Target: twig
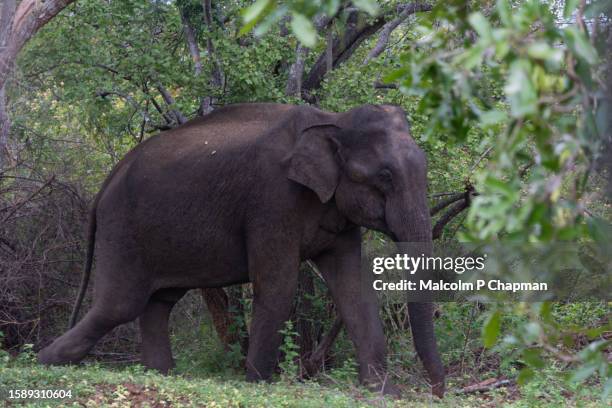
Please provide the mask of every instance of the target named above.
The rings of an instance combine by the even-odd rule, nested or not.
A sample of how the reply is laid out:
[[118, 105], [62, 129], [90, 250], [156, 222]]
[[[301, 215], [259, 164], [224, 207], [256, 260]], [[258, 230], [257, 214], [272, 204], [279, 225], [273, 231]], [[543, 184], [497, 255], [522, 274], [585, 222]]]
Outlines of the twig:
[[3, 218], [2, 223], [6, 222], [8, 220], [24, 205], [28, 202], [35, 196], [40, 193], [43, 189], [50, 185], [55, 179], [55, 175], [54, 175], [50, 178], [42, 185], [25, 199], [18, 204]]
[[479, 392], [484, 392], [488, 391], [505, 386], [508, 386], [512, 384], [512, 380], [503, 379], [505, 380], [490, 379], [492, 380], [487, 380], [477, 384], [465, 387], [456, 391], [455, 390], [455, 394], [467, 394]]

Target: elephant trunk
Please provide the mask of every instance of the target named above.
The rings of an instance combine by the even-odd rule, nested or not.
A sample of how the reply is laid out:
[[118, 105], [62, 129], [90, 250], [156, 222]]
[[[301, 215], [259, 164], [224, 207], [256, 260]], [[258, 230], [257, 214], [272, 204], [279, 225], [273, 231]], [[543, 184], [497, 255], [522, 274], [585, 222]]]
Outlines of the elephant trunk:
[[[408, 302], [408, 311], [415, 349], [424, 366], [428, 373], [432, 386], [432, 393], [441, 398], [445, 391], [445, 371], [438, 351], [435, 337], [433, 321], [434, 313], [434, 305], [426, 298], [421, 302]], [[402, 200], [404, 204], [403, 209], [395, 219], [388, 219], [389, 226], [397, 241], [397, 246], [400, 253], [406, 253], [410, 256], [431, 256], [433, 249], [431, 225], [429, 211], [424, 198], [419, 205], [406, 206], [407, 200]], [[416, 272], [423, 279], [426, 272]]]
[[432, 385], [432, 393], [442, 399], [445, 391], [445, 372], [437, 348], [433, 324], [433, 318], [434, 308], [431, 302], [422, 303], [408, 302], [408, 310], [414, 344], [418, 355], [427, 371]]

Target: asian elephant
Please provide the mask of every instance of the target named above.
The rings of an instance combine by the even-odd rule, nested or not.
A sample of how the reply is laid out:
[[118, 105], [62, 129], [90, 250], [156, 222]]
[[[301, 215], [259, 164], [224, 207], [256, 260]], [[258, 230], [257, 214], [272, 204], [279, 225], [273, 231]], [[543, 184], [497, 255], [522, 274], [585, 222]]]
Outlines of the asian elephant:
[[[375, 292], [360, 274], [361, 250], [360, 226], [380, 231], [399, 242], [421, 242], [431, 249], [431, 227], [426, 195], [426, 156], [411, 138], [405, 113], [400, 107], [364, 105], [343, 113], [330, 113], [307, 106], [258, 103], [230, 105], [151, 138], [130, 151], [109, 174], [93, 204], [90, 216], [86, 267], [72, 322], [86, 289], [95, 251], [94, 303], [83, 319], [39, 353], [39, 361], [45, 364], [75, 363], [82, 359], [101, 337], [118, 325], [139, 318], [142, 335], [143, 364], [166, 373], [173, 365], [168, 333], [168, 318], [174, 304], [191, 288], [219, 287], [246, 282], [253, 283], [254, 297], [247, 362], [247, 380], [269, 380], [277, 361], [283, 323], [288, 319], [297, 284], [299, 263], [310, 258], [322, 273], [357, 353], [360, 382], [388, 393], [397, 393], [395, 386], [386, 378], [386, 345]], [[444, 370], [436, 347], [431, 303], [410, 303], [409, 314], [416, 350], [430, 377], [433, 393], [441, 397], [444, 392]]]

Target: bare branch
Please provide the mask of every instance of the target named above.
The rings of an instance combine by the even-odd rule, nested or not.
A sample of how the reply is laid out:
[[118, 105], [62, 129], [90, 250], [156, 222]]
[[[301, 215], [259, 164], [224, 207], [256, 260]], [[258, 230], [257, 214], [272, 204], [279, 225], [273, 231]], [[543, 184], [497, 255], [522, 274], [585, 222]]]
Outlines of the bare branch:
[[[208, 28], [209, 32], [206, 38], [207, 48], [207, 53], [212, 62], [212, 75], [210, 79], [210, 84], [212, 87], [220, 90], [224, 88], [225, 84], [225, 75], [220, 61], [217, 56], [211, 34], [214, 28], [212, 14], [211, 0], [202, 0], [203, 12], [203, 19], [205, 24]], [[199, 115], [204, 115], [210, 113], [214, 108], [213, 106], [216, 100], [214, 96], [210, 95], [202, 98], [198, 112]]]
[[294, 63], [290, 66], [285, 92], [286, 96], [300, 96], [301, 94], [302, 80], [304, 69], [305, 60], [310, 49], [298, 42], [296, 49], [296, 59]]
[[452, 195], [448, 198], [435, 205], [434, 207], [430, 209], [430, 215], [432, 216], [436, 214], [448, 206], [464, 198], [465, 198], [465, 193], [461, 192]]
[[500, 387], [513, 385], [510, 380], [503, 379], [505, 380], [499, 380], [496, 378], [492, 378], [494, 379], [489, 379], [479, 383], [465, 387], [455, 392], [457, 394], [468, 394], [473, 393], [490, 391]]
[[328, 333], [326, 334], [318, 345], [315, 351], [303, 361], [304, 368], [307, 375], [311, 377], [318, 373], [325, 362], [331, 348], [342, 328], [343, 324], [341, 317], [338, 315]]
[[[377, 32], [389, 22], [391, 15], [383, 15], [374, 20], [369, 22], [361, 16], [359, 10], [354, 8], [346, 9], [349, 13], [346, 22], [346, 29], [342, 35], [335, 38], [332, 44], [332, 68], [336, 68], [350, 57], [356, 50], [362, 42]], [[303, 98], [313, 103], [313, 98], [310, 96], [311, 92], [319, 87], [328, 70], [328, 62], [329, 56], [326, 48], [319, 57], [314, 65], [311, 69], [303, 83]], [[399, 7], [400, 13], [406, 12], [409, 15], [421, 11], [431, 10], [431, 6], [427, 4], [420, 4], [413, 3]]]
[[[210, 33], [207, 37], [207, 49], [209, 57], [212, 59], [213, 65], [213, 70], [211, 84], [218, 88], [222, 88], [225, 82], [224, 73], [221, 64], [217, 57], [215, 49]], [[203, 0], [204, 17], [204, 21], [211, 32], [214, 26], [212, 21], [211, 0]]]
[[194, 67], [195, 75], [197, 76], [201, 75], [202, 71], [202, 63], [199, 48], [194, 30], [185, 13], [183, 9], [179, 8], [179, 12], [180, 14], [186, 41], [188, 46], [188, 49], [194, 63]]
[[[332, 45], [332, 68], [335, 68], [349, 58], [364, 40], [379, 30], [386, 21], [384, 15], [370, 23], [365, 22], [361, 17], [359, 11], [355, 10], [350, 12], [346, 24], [346, 29], [342, 35], [334, 38]], [[327, 72], [328, 64], [328, 53], [326, 48], [319, 57], [311, 69], [303, 83], [303, 92], [306, 99], [311, 99], [309, 95], [313, 90], [317, 89], [320, 85]]]
[[468, 208], [470, 203], [469, 204], [469, 200], [464, 199], [459, 202], [453, 205], [438, 221], [435, 225], [432, 230], [432, 239], [437, 239], [441, 237], [444, 227], [454, 219], [458, 215], [464, 210]]
[[139, 103], [135, 101], [131, 95], [115, 90], [109, 91], [100, 90], [96, 92], [96, 96], [98, 96], [102, 98], [106, 98], [107, 96], [114, 95], [126, 100], [142, 117], [144, 121], [148, 123], [153, 123], [147, 111], [143, 109]]
[[[166, 88], [162, 85], [158, 83], [157, 88], [165, 102], [170, 108], [175, 105], [175, 101], [171, 95]], [[182, 124], [187, 122], [187, 118], [177, 109], [171, 109], [171, 112], [174, 116], [178, 124]]]
[[399, 87], [395, 84], [387, 84], [380, 81], [375, 81], [373, 84], [374, 88], [377, 89], [396, 89]]
[[55, 179], [55, 175], [53, 175], [43, 184], [39, 188], [33, 192], [26, 198], [12, 208], [10, 212], [3, 218], [2, 223], [6, 222], [24, 205], [31, 200], [44, 189], [52, 183]]
[[368, 54], [363, 63], [366, 64], [372, 59], [377, 57], [384, 51], [388, 44], [392, 32], [404, 21], [410, 16], [418, 12], [426, 11], [430, 11], [433, 7], [429, 4], [410, 3], [412, 4], [403, 5], [398, 7], [401, 11], [398, 17], [386, 23], [382, 29], [378, 40], [374, 48]]
[[[305, 60], [310, 50], [309, 48], [298, 42], [296, 49], [296, 59], [289, 69], [289, 73], [285, 91], [286, 96], [300, 96], [301, 94], [302, 84], [305, 64]], [[331, 22], [331, 18], [324, 16], [320, 16], [315, 19], [315, 26], [318, 31], [322, 30]], [[333, 60], [331, 54], [332, 46], [328, 41], [328, 46], [327, 51], [329, 60], [328, 64], [332, 64]], [[328, 32], [328, 39], [331, 38], [331, 29]]]

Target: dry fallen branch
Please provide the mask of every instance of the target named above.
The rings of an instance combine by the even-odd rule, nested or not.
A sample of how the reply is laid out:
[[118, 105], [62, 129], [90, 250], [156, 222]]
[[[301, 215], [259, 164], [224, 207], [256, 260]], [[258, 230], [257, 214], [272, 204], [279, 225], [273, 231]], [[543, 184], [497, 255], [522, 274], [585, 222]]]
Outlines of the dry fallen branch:
[[500, 387], [512, 385], [512, 381], [504, 379], [505, 380], [498, 380], [497, 378], [493, 378], [481, 382], [476, 384], [470, 385], [456, 391], [455, 390], [455, 394], [467, 394], [481, 392], [486, 392]]

